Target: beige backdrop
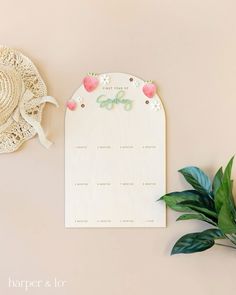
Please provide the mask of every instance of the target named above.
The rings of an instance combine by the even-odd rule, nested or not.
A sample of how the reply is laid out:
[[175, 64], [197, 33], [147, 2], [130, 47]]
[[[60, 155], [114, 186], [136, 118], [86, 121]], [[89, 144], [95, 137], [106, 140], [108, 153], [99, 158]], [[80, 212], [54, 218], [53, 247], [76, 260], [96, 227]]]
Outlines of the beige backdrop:
[[36, 138], [29, 142], [18, 152], [0, 157], [1, 172], [0, 241], [0, 294], [26, 294], [21, 288], [8, 288], [8, 277], [17, 280], [52, 280], [56, 278], [67, 282], [64, 288], [32, 288], [28, 294], [61, 295], [121, 295], [192, 294], [217, 295], [235, 291], [235, 273], [236, 251], [217, 247], [204, 253], [187, 256], [182, 255], [170, 257], [169, 253], [174, 241], [183, 233], [202, 229], [205, 225], [195, 222], [175, 223], [176, 214], [168, 210], [168, 227], [164, 229], [102, 229], [70, 230], [64, 228], [64, 122], [65, 102], [79, 85], [86, 72], [127, 72], [156, 82], [166, 108], [168, 124], [168, 191], [186, 187], [177, 170], [186, 165], [199, 165], [211, 174], [219, 165], [224, 164], [236, 151], [235, 119], [236, 101], [236, 47], [235, 18], [236, 2], [232, 0], [87, 0], [43, 0], [39, 1], [25, 0], [1, 0], [0, 43], [17, 48], [34, 60], [48, 85], [49, 93], [59, 100], [61, 109], [47, 106], [43, 123], [55, 145], [48, 151], [41, 147]]

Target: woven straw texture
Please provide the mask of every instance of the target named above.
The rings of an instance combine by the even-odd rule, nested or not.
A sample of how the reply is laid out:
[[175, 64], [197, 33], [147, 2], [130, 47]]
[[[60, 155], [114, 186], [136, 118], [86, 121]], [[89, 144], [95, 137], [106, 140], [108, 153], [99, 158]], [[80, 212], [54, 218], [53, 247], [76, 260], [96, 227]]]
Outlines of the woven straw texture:
[[26, 113], [36, 121], [41, 122], [42, 111], [45, 104], [40, 104], [36, 103], [37, 98], [42, 97], [47, 95], [47, 89], [40, 75], [31, 60], [16, 50], [2, 46], [0, 46], [0, 153], [12, 152], [16, 150], [27, 140], [33, 137], [36, 133], [35, 129], [19, 114], [18, 119], [14, 120], [14, 115], [25, 91], [28, 90], [33, 93], [33, 98], [27, 106]]

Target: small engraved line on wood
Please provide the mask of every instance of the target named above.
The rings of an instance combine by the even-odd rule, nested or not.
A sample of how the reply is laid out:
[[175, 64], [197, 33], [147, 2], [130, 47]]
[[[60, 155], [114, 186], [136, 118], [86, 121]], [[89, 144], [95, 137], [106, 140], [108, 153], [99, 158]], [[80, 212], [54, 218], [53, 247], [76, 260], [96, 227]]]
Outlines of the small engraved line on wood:
[[123, 145], [119, 147], [121, 148], [119, 149], [132, 149], [135, 147], [131, 145]]
[[135, 184], [131, 182], [121, 182], [120, 185], [125, 186], [132, 186]]
[[144, 149], [155, 149], [158, 147], [154, 145], [146, 145], [141, 147]]
[[87, 146], [76, 146], [76, 149], [87, 149]]
[[111, 146], [109, 145], [101, 145], [97, 146], [97, 149], [111, 149]]

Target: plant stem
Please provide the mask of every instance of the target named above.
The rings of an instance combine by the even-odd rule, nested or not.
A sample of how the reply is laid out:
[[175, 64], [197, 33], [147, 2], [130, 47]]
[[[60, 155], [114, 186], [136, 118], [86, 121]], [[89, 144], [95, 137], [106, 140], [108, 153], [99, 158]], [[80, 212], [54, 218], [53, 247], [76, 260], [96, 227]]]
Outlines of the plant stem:
[[228, 239], [235, 245], [236, 245], [236, 241], [233, 237], [229, 235], [225, 235], [227, 239]]
[[236, 235], [234, 234], [231, 235], [231, 236], [233, 240], [233, 242], [236, 246]]
[[215, 243], [215, 245], [222, 246], [234, 249], [236, 250], [236, 247], [232, 246], [219, 243]]

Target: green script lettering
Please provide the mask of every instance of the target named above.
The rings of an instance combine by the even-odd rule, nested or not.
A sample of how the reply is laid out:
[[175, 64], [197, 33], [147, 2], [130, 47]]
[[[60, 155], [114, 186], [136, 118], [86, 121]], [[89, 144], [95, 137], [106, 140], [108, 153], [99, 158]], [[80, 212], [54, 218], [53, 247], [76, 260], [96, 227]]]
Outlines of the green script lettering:
[[114, 105], [121, 104], [125, 105], [124, 106], [124, 110], [128, 111], [131, 110], [132, 106], [132, 100], [126, 99], [124, 98], [125, 94], [125, 91], [120, 90], [116, 95], [115, 98], [107, 98], [106, 95], [101, 95], [97, 98], [96, 102], [100, 105], [101, 108], [105, 108], [108, 110], [109, 110], [113, 109]]

